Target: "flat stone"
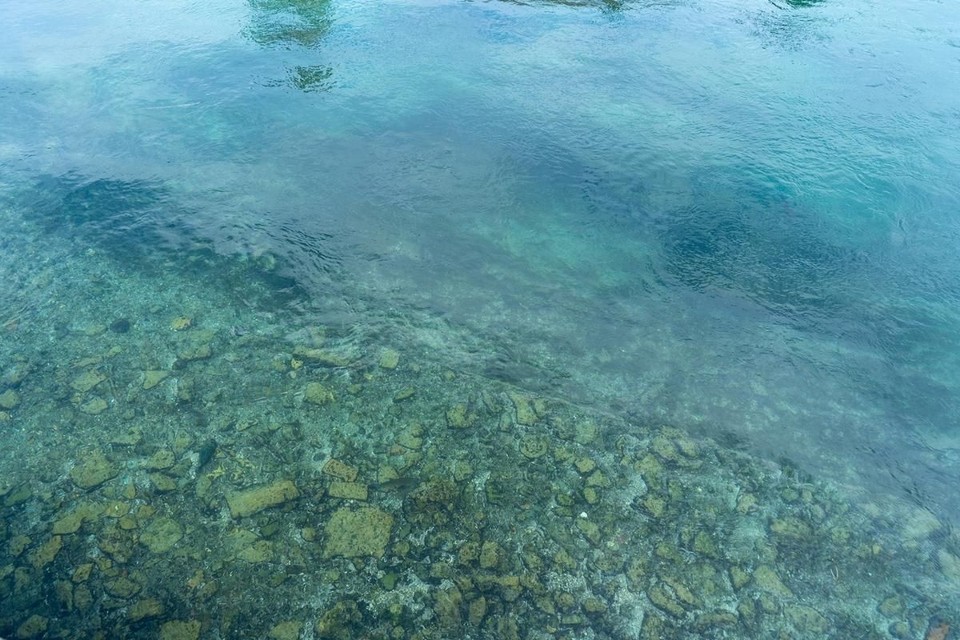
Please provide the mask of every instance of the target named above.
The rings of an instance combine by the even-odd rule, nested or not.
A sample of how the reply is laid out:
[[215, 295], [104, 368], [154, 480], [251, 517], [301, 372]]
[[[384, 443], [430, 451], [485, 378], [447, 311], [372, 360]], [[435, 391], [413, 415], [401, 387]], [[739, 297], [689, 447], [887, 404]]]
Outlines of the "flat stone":
[[476, 419], [476, 415], [470, 412], [468, 406], [463, 403], [458, 403], [447, 410], [446, 415], [447, 424], [450, 428], [457, 429], [464, 429], [472, 426]]
[[117, 476], [120, 471], [106, 457], [102, 451], [96, 451], [83, 458], [70, 472], [70, 479], [79, 487], [85, 489], [91, 489]]
[[131, 598], [141, 591], [143, 587], [139, 583], [124, 576], [121, 576], [104, 582], [104, 588], [107, 593], [115, 597], [123, 599], [127, 599]]
[[298, 640], [304, 623], [297, 621], [284, 621], [274, 625], [268, 633], [269, 640]]
[[98, 516], [103, 512], [103, 506], [92, 503], [86, 503], [80, 505], [70, 512], [53, 523], [52, 533], [55, 535], [72, 534], [79, 530], [84, 521], [92, 520]]
[[155, 453], [143, 463], [143, 468], [151, 470], [162, 470], [172, 468], [176, 462], [176, 456], [173, 451], [166, 449], [161, 449]]
[[12, 389], [8, 389], [1, 394], [0, 395], [0, 408], [7, 410], [15, 409], [20, 403], [19, 395]]
[[143, 373], [144, 377], [142, 387], [145, 390], [152, 389], [169, 377], [170, 373], [169, 371], [159, 370], [148, 370]]
[[363, 501], [368, 500], [368, 489], [366, 485], [361, 483], [351, 482], [333, 481], [328, 488], [328, 495], [333, 498], [348, 499]]
[[270, 542], [266, 540], [259, 540], [240, 550], [237, 557], [252, 564], [267, 562], [273, 559], [274, 555], [273, 548]]
[[335, 401], [335, 394], [319, 382], [312, 382], [307, 384], [304, 393], [304, 400], [309, 403], [317, 405], [323, 405]]
[[160, 640], [198, 640], [200, 636], [201, 624], [199, 620], [192, 620], [188, 621], [169, 621], [164, 623], [161, 627], [159, 636]]
[[350, 360], [345, 357], [327, 350], [302, 346], [298, 346], [294, 348], [293, 355], [298, 358], [311, 361], [317, 364], [335, 367], [345, 367], [350, 364]]
[[178, 316], [172, 320], [170, 324], [170, 328], [175, 331], [182, 331], [187, 329], [191, 327], [193, 322], [191, 318], [187, 316]]
[[153, 553], [162, 553], [167, 551], [173, 547], [183, 536], [183, 530], [180, 524], [171, 518], [162, 517], [155, 520], [149, 524], [140, 536], [139, 540], [143, 544]]
[[73, 380], [70, 385], [73, 389], [79, 393], [85, 393], [107, 379], [106, 375], [95, 369], [90, 369], [82, 373]]
[[342, 508], [333, 513], [325, 527], [326, 541], [324, 549], [324, 557], [358, 557], [371, 556], [377, 558], [382, 557], [388, 544], [393, 523], [393, 515], [372, 507], [363, 507], [358, 509]]
[[48, 627], [48, 618], [35, 614], [31, 616], [17, 628], [16, 635], [17, 639], [25, 639], [41, 637], [46, 634]]
[[164, 613], [164, 607], [162, 603], [155, 598], [145, 598], [137, 601], [129, 608], [127, 616], [131, 622], [138, 622], [147, 619], [159, 617]]
[[41, 569], [52, 562], [60, 551], [63, 545], [62, 537], [58, 535], [54, 535], [46, 542], [34, 552], [31, 558], [31, 561], [35, 569]]
[[178, 360], [182, 362], [186, 362], [209, 359], [213, 353], [211, 345], [208, 343], [204, 343], [186, 348], [178, 353]]
[[524, 395], [517, 393], [510, 393], [509, 396], [515, 408], [517, 421], [520, 425], [530, 426], [536, 423], [539, 419], [532, 402]]
[[396, 368], [399, 363], [400, 356], [399, 352], [393, 349], [385, 349], [381, 354], [379, 361], [380, 368], [391, 370]]
[[154, 488], [159, 492], [164, 493], [173, 491], [177, 489], [176, 481], [172, 478], [162, 473], [150, 473], [148, 476]]
[[324, 466], [322, 470], [324, 474], [332, 476], [348, 482], [353, 482], [357, 477], [359, 472], [357, 468], [353, 466], [336, 459], [330, 459]]
[[392, 400], [394, 403], [398, 403], [408, 399], [412, 397], [416, 394], [416, 388], [411, 386], [412, 387], [407, 387], [398, 392], [393, 396]]
[[755, 571], [753, 575], [754, 584], [762, 591], [783, 597], [791, 598], [795, 596], [790, 589], [783, 583], [779, 576], [773, 568], [767, 565], [761, 565]]
[[299, 496], [299, 492], [294, 483], [288, 480], [282, 480], [271, 484], [257, 487], [244, 491], [227, 494], [227, 501], [233, 518], [238, 518], [249, 516], [268, 508], [282, 504]]
[[79, 409], [84, 413], [91, 415], [98, 415], [108, 409], [109, 405], [107, 401], [99, 396], [95, 396], [79, 405]]

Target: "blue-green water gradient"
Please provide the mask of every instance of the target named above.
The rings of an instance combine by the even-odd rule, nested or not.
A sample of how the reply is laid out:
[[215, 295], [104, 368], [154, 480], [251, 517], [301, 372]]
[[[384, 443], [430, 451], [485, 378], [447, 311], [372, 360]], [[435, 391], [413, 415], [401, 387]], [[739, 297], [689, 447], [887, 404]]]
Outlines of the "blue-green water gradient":
[[931, 0], [789, 2], [677, 0], [672, 2], [568, 5], [548, 3], [264, 1], [216, 0], [209, 2], [3, 3], [0, 7], [0, 163], [3, 195], [55, 233], [82, 234], [136, 266], [136, 256], [206, 246], [226, 255], [274, 255], [303, 298], [290, 310], [307, 314], [323, 298], [326, 322], [354, 323], [428, 344], [439, 359], [650, 422], [676, 423], [830, 476], [875, 499], [910, 499], [959, 521], [960, 428], [960, 10]]

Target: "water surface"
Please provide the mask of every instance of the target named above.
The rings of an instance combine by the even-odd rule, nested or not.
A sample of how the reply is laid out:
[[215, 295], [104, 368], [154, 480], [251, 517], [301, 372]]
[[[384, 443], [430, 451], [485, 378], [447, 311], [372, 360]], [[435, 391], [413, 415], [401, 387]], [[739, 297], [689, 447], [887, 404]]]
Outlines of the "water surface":
[[[960, 228], [960, 12], [940, 2], [794, 1], [588, 3], [252, 1], [218, 0], [212, 3], [5, 4], [0, 13], [7, 35], [0, 49], [0, 157], [6, 224], [31, 224], [41, 243], [66, 238], [135, 273], [162, 274], [196, 254], [261, 266], [275, 313], [295, 326], [332, 326], [345, 343], [388, 340], [422, 349], [434, 362], [643, 425], [674, 425], [843, 486], [851, 501], [881, 509], [915, 505], [948, 523], [960, 521], [960, 431], [960, 268], [956, 259]], [[11, 309], [37, 307], [29, 290], [10, 280], [1, 294]], [[38, 256], [5, 256], [17, 269], [36, 270]], [[227, 280], [222, 286], [246, 300], [248, 282]], [[190, 275], [202, 283], [212, 277], [200, 267]]]

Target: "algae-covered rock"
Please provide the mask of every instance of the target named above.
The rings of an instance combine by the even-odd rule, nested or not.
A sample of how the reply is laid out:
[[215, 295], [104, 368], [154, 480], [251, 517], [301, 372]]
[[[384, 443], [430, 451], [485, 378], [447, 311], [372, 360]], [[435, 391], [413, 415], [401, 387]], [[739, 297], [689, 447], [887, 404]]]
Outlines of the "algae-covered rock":
[[793, 593], [782, 581], [774, 569], [768, 565], [760, 565], [754, 572], [753, 577], [754, 583], [759, 589], [768, 593], [784, 597], [793, 597]]
[[309, 403], [317, 405], [322, 405], [335, 401], [335, 396], [332, 392], [319, 382], [312, 382], [307, 384], [304, 393], [304, 400]]
[[[459, 502], [459, 489], [455, 483], [445, 478], [433, 478], [417, 486], [408, 496], [406, 503], [410, 519], [415, 522], [438, 524], [447, 520], [451, 512], [455, 510]], [[488, 483], [489, 488], [494, 483]]]
[[143, 372], [143, 380], [142, 387], [145, 391], [154, 388], [169, 377], [170, 373], [169, 371], [161, 370], [148, 370]]
[[813, 536], [813, 531], [810, 525], [795, 517], [787, 517], [773, 520], [770, 525], [771, 532], [776, 536], [796, 540], [804, 540], [809, 539]]
[[520, 439], [519, 446], [520, 453], [526, 458], [531, 459], [540, 458], [548, 452], [549, 446], [549, 441], [547, 437], [542, 435], [529, 435]]
[[162, 603], [155, 598], [144, 598], [135, 602], [129, 609], [127, 615], [128, 619], [132, 622], [136, 622], [161, 616], [164, 612], [164, 607]]
[[70, 472], [70, 478], [77, 486], [83, 489], [91, 489], [115, 477], [119, 472], [116, 466], [108, 460], [102, 451], [95, 451], [82, 459]]
[[151, 484], [158, 493], [166, 493], [176, 490], [177, 486], [176, 481], [165, 474], [159, 473], [152, 473], [147, 477], [149, 477]]
[[270, 507], [276, 506], [299, 497], [299, 492], [293, 481], [284, 480], [238, 492], [234, 492], [227, 495], [227, 501], [232, 517], [239, 518], [252, 515]]
[[208, 343], [203, 343], [190, 346], [178, 352], [177, 356], [178, 364], [182, 365], [188, 362], [209, 359], [213, 354], [212, 346]]
[[340, 556], [345, 557], [353, 557], [370, 556], [378, 558], [383, 555], [389, 540], [393, 523], [393, 515], [372, 507], [364, 507], [358, 509], [342, 508], [333, 513], [325, 527], [326, 540], [324, 551], [326, 557]]
[[673, 594], [661, 585], [655, 585], [648, 590], [647, 594], [652, 603], [659, 609], [672, 615], [678, 617], [682, 617], [685, 613], [684, 608]]
[[592, 543], [596, 545], [600, 543], [602, 536], [599, 526], [594, 522], [586, 518], [577, 518], [575, 523], [578, 530]]
[[31, 557], [31, 562], [36, 569], [41, 569], [52, 562], [60, 551], [63, 545], [62, 538], [60, 535], [54, 535], [34, 552]]
[[424, 442], [423, 435], [424, 431], [422, 426], [418, 423], [413, 423], [406, 428], [397, 438], [397, 444], [407, 449], [414, 450], [418, 450], [422, 447]]
[[21, 534], [19, 534], [12, 537], [9, 541], [7, 545], [8, 552], [11, 556], [16, 557], [20, 556], [32, 543], [32, 539], [28, 536]]
[[140, 542], [146, 546], [152, 553], [162, 553], [167, 551], [173, 547], [183, 536], [183, 530], [180, 524], [171, 518], [161, 517], [153, 521], [148, 525], [140, 536]]
[[83, 563], [76, 567], [72, 574], [71, 579], [73, 582], [78, 584], [86, 581], [90, 577], [95, 565], [92, 563]]
[[198, 640], [200, 635], [201, 628], [201, 624], [199, 620], [180, 621], [167, 621], [160, 627], [160, 640]]
[[112, 596], [123, 599], [129, 599], [141, 591], [142, 587], [139, 583], [125, 576], [118, 576], [120, 577], [105, 581], [104, 586], [105, 591]]
[[336, 481], [331, 483], [328, 489], [328, 495], [333, 498], [348, 499], [362, 501], [368, 500], [368, 490], [366, 485], [361, 483]]
[[488, 607], [487, 599], [483, 596], [479, 596], [479, 597], [470, 602], [468, 609], [468, 620], [472, 626], [479, 627], [487, 613]]
[[829, 630], [830, 624], [828, 620], [818, 611], [811, 607], [803, 605], [790, 605], [785, 610], [786, 615], [797, 629], [806, 636], [827, 637], [824, 635]]
[[179, 316], [171, 320], [170, 324], [170, 328], [175, 331], [182, 331], [187, 329], [191, 327], [193, 323], [192, 317], [184, 316]]
[[441, 628], [451, 630], [457, 628], [461, 624], [462, 618], [461, 610], [463, 602], [463, 597], [461, 591], [455, 586], [451, 585], [449, 588], [437, 590], [434, 597], [434, 613]]
[[337, 459], [329, 459], [322, 469], [322, 473], [349, 482], [353, 482], [357, 478], [359, 471], [356, 467], [348, 464]]
[[596, 440], [599, 433], [599, 429], [595, 422], [589, 421], [585, 421], [583, 422], [579, 422], [575, 427], [574, 441], [580, 444], [589, 444]]
[[168, 469], [176, 464], [176, 455], [169, 449], [161, 449], [152, 455], [151, 457], [144, 461], [142, 466], [146, 469], [153, 470], [161, 470]]
[[49, 624], [48, 619], [40, 615], [34, 614], [25, 621], [17, 628], [16, 635], [17, 639], [27, 639], [41, 637], [46, 633]]
[[70, 385], [75, 391], [82, 394], [92, 389], [107, 379], [107, 376], [98, 370], [94, 369], [90, 369], [82, 373], [73, 379]]
[[92, 520], [98, 516], [103, 512], [103, 506], [95, 503], [82, 503], [69, 513], [55, 521], [53, 525], [52, 533], [56, 535], [71, 534], [79, 530], [84, 521]]
[[463, 429], [472, 426], [475, 422], [477, 417], [475, 413], [470, 410], [467, 404], [463, 403], [458, 403], [447, 410], [446, 415], [447, 424], [450, 428], [457, 429]]
[[316, 623], [314, 629], [317, 638], [333, 640], [352, 640], [360, 635], [357, 626], [363, 621], [363, 616], [355, 602], [348, 600], [341, 600], [330, 609], [326, 611]]
[[304, 623], [297, 621], [284, 621], [274, 625], [268, 633], [269, 640], [298, 640]]
[[0, 395], [0, 408], [7, 410], [15, 409], [20, 403], [19, 395], [12, 389], [8, 389], [1, 394]]
[[391, 370], [396, 368], [399, 363], [400, 356], [399, 352], [393, 349], [385, 349], [381, 354], [379, 361], [380, 368]]
[[574, 460], [574, 464], [578, 471], [580, 473], [584, 475], [588, 474], [595, 470], [597, 466], [595, 461], [587, 457], [579, 457]]
[[521, 425], [530, 426], [536, 423], [539, 417], [530, 399], [523, 395], [515, 392], [508, 394], [515, 408], [517, 423]]
[[479, 558], [480, 566], [484, 569], [491, 569], [496, 567], [500, 560], [502, 552], [499, 545], [493, 541], [485, 541], [480, 549]]
[[394, 403], [398, 403], [408, 399], [412, 397], [416, 394], [416, 387], [408, 386], [394, 394], [392, 400]]
[[109, 403], [103, 398], [98, 396], [94, 396], [81, 403], [78, 407], [80, 411], [89, 415], [98, 415], [109, 409]]
[[733, 585], [734, 589], [738, 591], [750, 581], [751, 577], [750, 573], [741, 567], [735, 565], [730, 567], [730, 574], [731, 584]]
[[273, 559], [274, 553], [272, 544], [266, 540], [257, 540], [252, 544], [240, 550], [236, 557], [252, 564], [267, 562]]

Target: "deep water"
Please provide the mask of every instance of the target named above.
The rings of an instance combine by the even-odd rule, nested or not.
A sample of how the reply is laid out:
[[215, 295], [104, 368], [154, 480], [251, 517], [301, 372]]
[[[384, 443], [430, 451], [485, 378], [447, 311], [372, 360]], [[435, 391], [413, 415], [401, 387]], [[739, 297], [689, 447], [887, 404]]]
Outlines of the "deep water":
[[[60, 415], [67, 426], [88, 400], [63, 391], [54, 404], [31, 404], [29, 382], [15, 371], [48, 368], [62, 389], [74, 376], [53, 372], [90, 354], [58, 351], [99, 323], [121, 340], [147, 326], [157, 333], [124, 346], [142, 354], [134, 369], [178, 371], [200, 357], [165, 358], [152, 351], [177, 315], [234, 339], [255, 335], [340, 349], [350, 360], [334, 364], [344, 385], [365, 383], [358, 360], [375, 369], [380, 345], [417, 356], [422, 365], [555, 400], [641, 431], [669, 427], [834, 487], [843, 502], [871, 514], [922, 513], [919, 529], [939, 540], [960, 523], [960, 21], [960, 8], [932, 0], [670, 0], [662, 2], [510, 2], [282, 0], [2, 3], [0, 53], [0, 302], [5, 382], [19, 397], [0, 426], [11, 469], [25, 456], [40, 464], [49, 453], [30, 435]], [[269, 384], [243, 378], [243, 364], [223, 364], [218, 384], [254, 401]], [[185, 412], [180, 388], [170, 390], [170, 416]], [[305, 327], [324, 327], [326, 338], [305, 340]], [[51, 467], [42, 482], [55, 482], [65, 467]], [[612, 456], [613, 436], [596, 446]]]

